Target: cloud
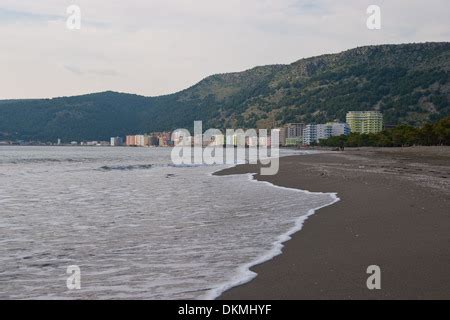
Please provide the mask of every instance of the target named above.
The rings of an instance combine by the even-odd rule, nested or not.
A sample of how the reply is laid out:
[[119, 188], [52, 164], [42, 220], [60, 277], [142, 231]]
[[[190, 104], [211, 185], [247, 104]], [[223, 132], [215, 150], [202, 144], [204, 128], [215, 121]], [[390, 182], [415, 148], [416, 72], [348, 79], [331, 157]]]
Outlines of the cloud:
[[84, 72], [80, 69], [80, 68], [68, 65], [64, 65], [63, 67], [68, 71], [72, 73], [78, 75], [82, 75], [86, 73]]
[[[446, 14], [450, 11], [450, 2], [446, 0], [430, 0], [425, 3], [420, 0], [348, 0], [344, 1], [326, 0], [279, 0], [275, 1], [263, 0], [195, 0], [129, 0], [125, 2], [117, 0], [1, 0], [0, 8], [0, 98], [50, 97], [108, 90], [126, 91], [146, 95], [166, 94], [185, 88], [211, 74], [244, 70], [257, 65], [292, 62], [304, 57], [340, 51], [354, 47], [371, 44], [435, 41], [450, 41], [450, 23]], [[372, 31], [366, 28], [366, 7], [378, 1], [382, 9], [382, 30]], [[66, 7], [74, 3], [81, 7], [82, 28], [77, 32], [65, 28]]]
[[30, 12], [22, 11], [18, 11], [0, 8], [0, 19], [1, 23], [5, 24], [6, 23], [29, 22], [43, 21], [62, 20], [65, 18], [61, 14], [60, 16], [56, 15], [42, 14]]
[[116, 70], [110, 69], [90, 69], [84, 70], [79, 67], [70, 65], [64, 65], [63, 68], [72, 73], [81, 76], [86, 75], [105, 76], [109, 77], [114, 76], [120, 76], [120, 72], [119, 74]]

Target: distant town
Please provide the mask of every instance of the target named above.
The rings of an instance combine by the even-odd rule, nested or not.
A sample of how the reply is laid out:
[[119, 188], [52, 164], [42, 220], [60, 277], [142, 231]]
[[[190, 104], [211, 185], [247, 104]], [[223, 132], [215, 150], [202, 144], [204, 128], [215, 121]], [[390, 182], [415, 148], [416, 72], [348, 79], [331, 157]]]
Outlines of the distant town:
[[[345, 123], [336, 121], [323, 124], [290, 123], [280, 128], [271, 129], [279, 132], [279, 145], [285, 147], [293, 147], [317, 145], [322, 140], [335, 136], [349, 135], [350, 133], [371, 134], [375, 134], [383, 131], [383, 116], [381, 112], [375, 111], [351, 111], [347, 113]], [[148, 134], [128, 135], [125, 137], [111, 137], [109, 141], [79, 141], [62, 142], [60, 138], [55, 142], [50, 143], [17, 141], [0, 141], [0, 145], [46, 145], [69, 146], [106, 146], [117, 147], [121, 146], [136, 147], [172, 147], [186, 141], [186, 137], [177, 132], [154, 132]], [[230, 136], [220, 135], [214, 135], [208, 138], [202, 140], [204, 146], [211, 145], [216, 146], [227, 145], [268, 146], [272, 145], [270, 134], [266, 137], [245, 137], [245, 141], [241, 141], [236, 133]], [[194, 139], [190, 137], [192, 144]]]

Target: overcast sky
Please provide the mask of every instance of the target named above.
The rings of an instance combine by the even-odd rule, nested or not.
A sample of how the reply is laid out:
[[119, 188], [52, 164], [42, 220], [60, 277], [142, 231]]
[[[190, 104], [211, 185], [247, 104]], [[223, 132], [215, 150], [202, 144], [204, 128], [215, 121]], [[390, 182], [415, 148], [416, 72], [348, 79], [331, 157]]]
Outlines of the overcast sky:
[[[172, 93], [190, 86], [211, 74], [244, 70], [259, 65], [293, 62], [301, 58], [327, 53], [332, 53], [368, 44], [450, 41], [450, 1], [446, 0], [273, 0], [190, 0], [0, 0], [0, 99], [53, 97], [81, 94], [109, 90], [133, 93], [151, 96]], [[381, 6], [382, 30], [369, 30], [366, 26], [366, 9], [371, 3]], [[74, 3], [81, 8], [81, 30], [66, 29], [66, 8]]]

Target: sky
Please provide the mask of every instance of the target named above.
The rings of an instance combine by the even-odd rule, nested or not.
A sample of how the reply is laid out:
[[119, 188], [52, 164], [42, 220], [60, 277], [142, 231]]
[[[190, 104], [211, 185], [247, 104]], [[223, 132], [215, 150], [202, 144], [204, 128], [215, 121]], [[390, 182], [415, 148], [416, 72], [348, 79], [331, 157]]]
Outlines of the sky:
[[[218, 73], [242, 71], [259, 65], [291, 63], [299, 59], [327, 53], [334, 53], [364, 45], [437, 41], [450, 41], [450, 0], [278, 0], [126, 0], [0, 0], [0, 99], [41, 98], [76, 95], [109, 90], [152, 96], [172, 93], [189, 87], [207, 76]], [[381, 7], [381, 30], [369, 30], [366, 25], [368, 5], [374, 5]], [[70, 5], [77, 5], [81, 11], [81, 29], [67, 29], [66, 22], [70, 15], [66, 11]]]

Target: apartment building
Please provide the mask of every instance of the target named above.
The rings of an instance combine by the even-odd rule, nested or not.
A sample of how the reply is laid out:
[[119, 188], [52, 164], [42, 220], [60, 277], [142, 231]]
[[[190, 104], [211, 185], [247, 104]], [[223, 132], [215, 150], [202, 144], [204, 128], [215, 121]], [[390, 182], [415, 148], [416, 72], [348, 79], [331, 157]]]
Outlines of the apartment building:
[[310, 145], [314, 143], [318, 143], [322, 139], [327, 139], [333, 136], [347, 135], [351, 132], [350, 128], [347, 123], [330, 122], [332, 123], [307, 125], [303, 132], [303, 145]]
[[383, 116], [381, 112], [377, 111], [349, 111], [346, 116], [346, 121], [350, 128], [353, 133], [369, 134], [370, 133], [377, 133], [383, 130]]

